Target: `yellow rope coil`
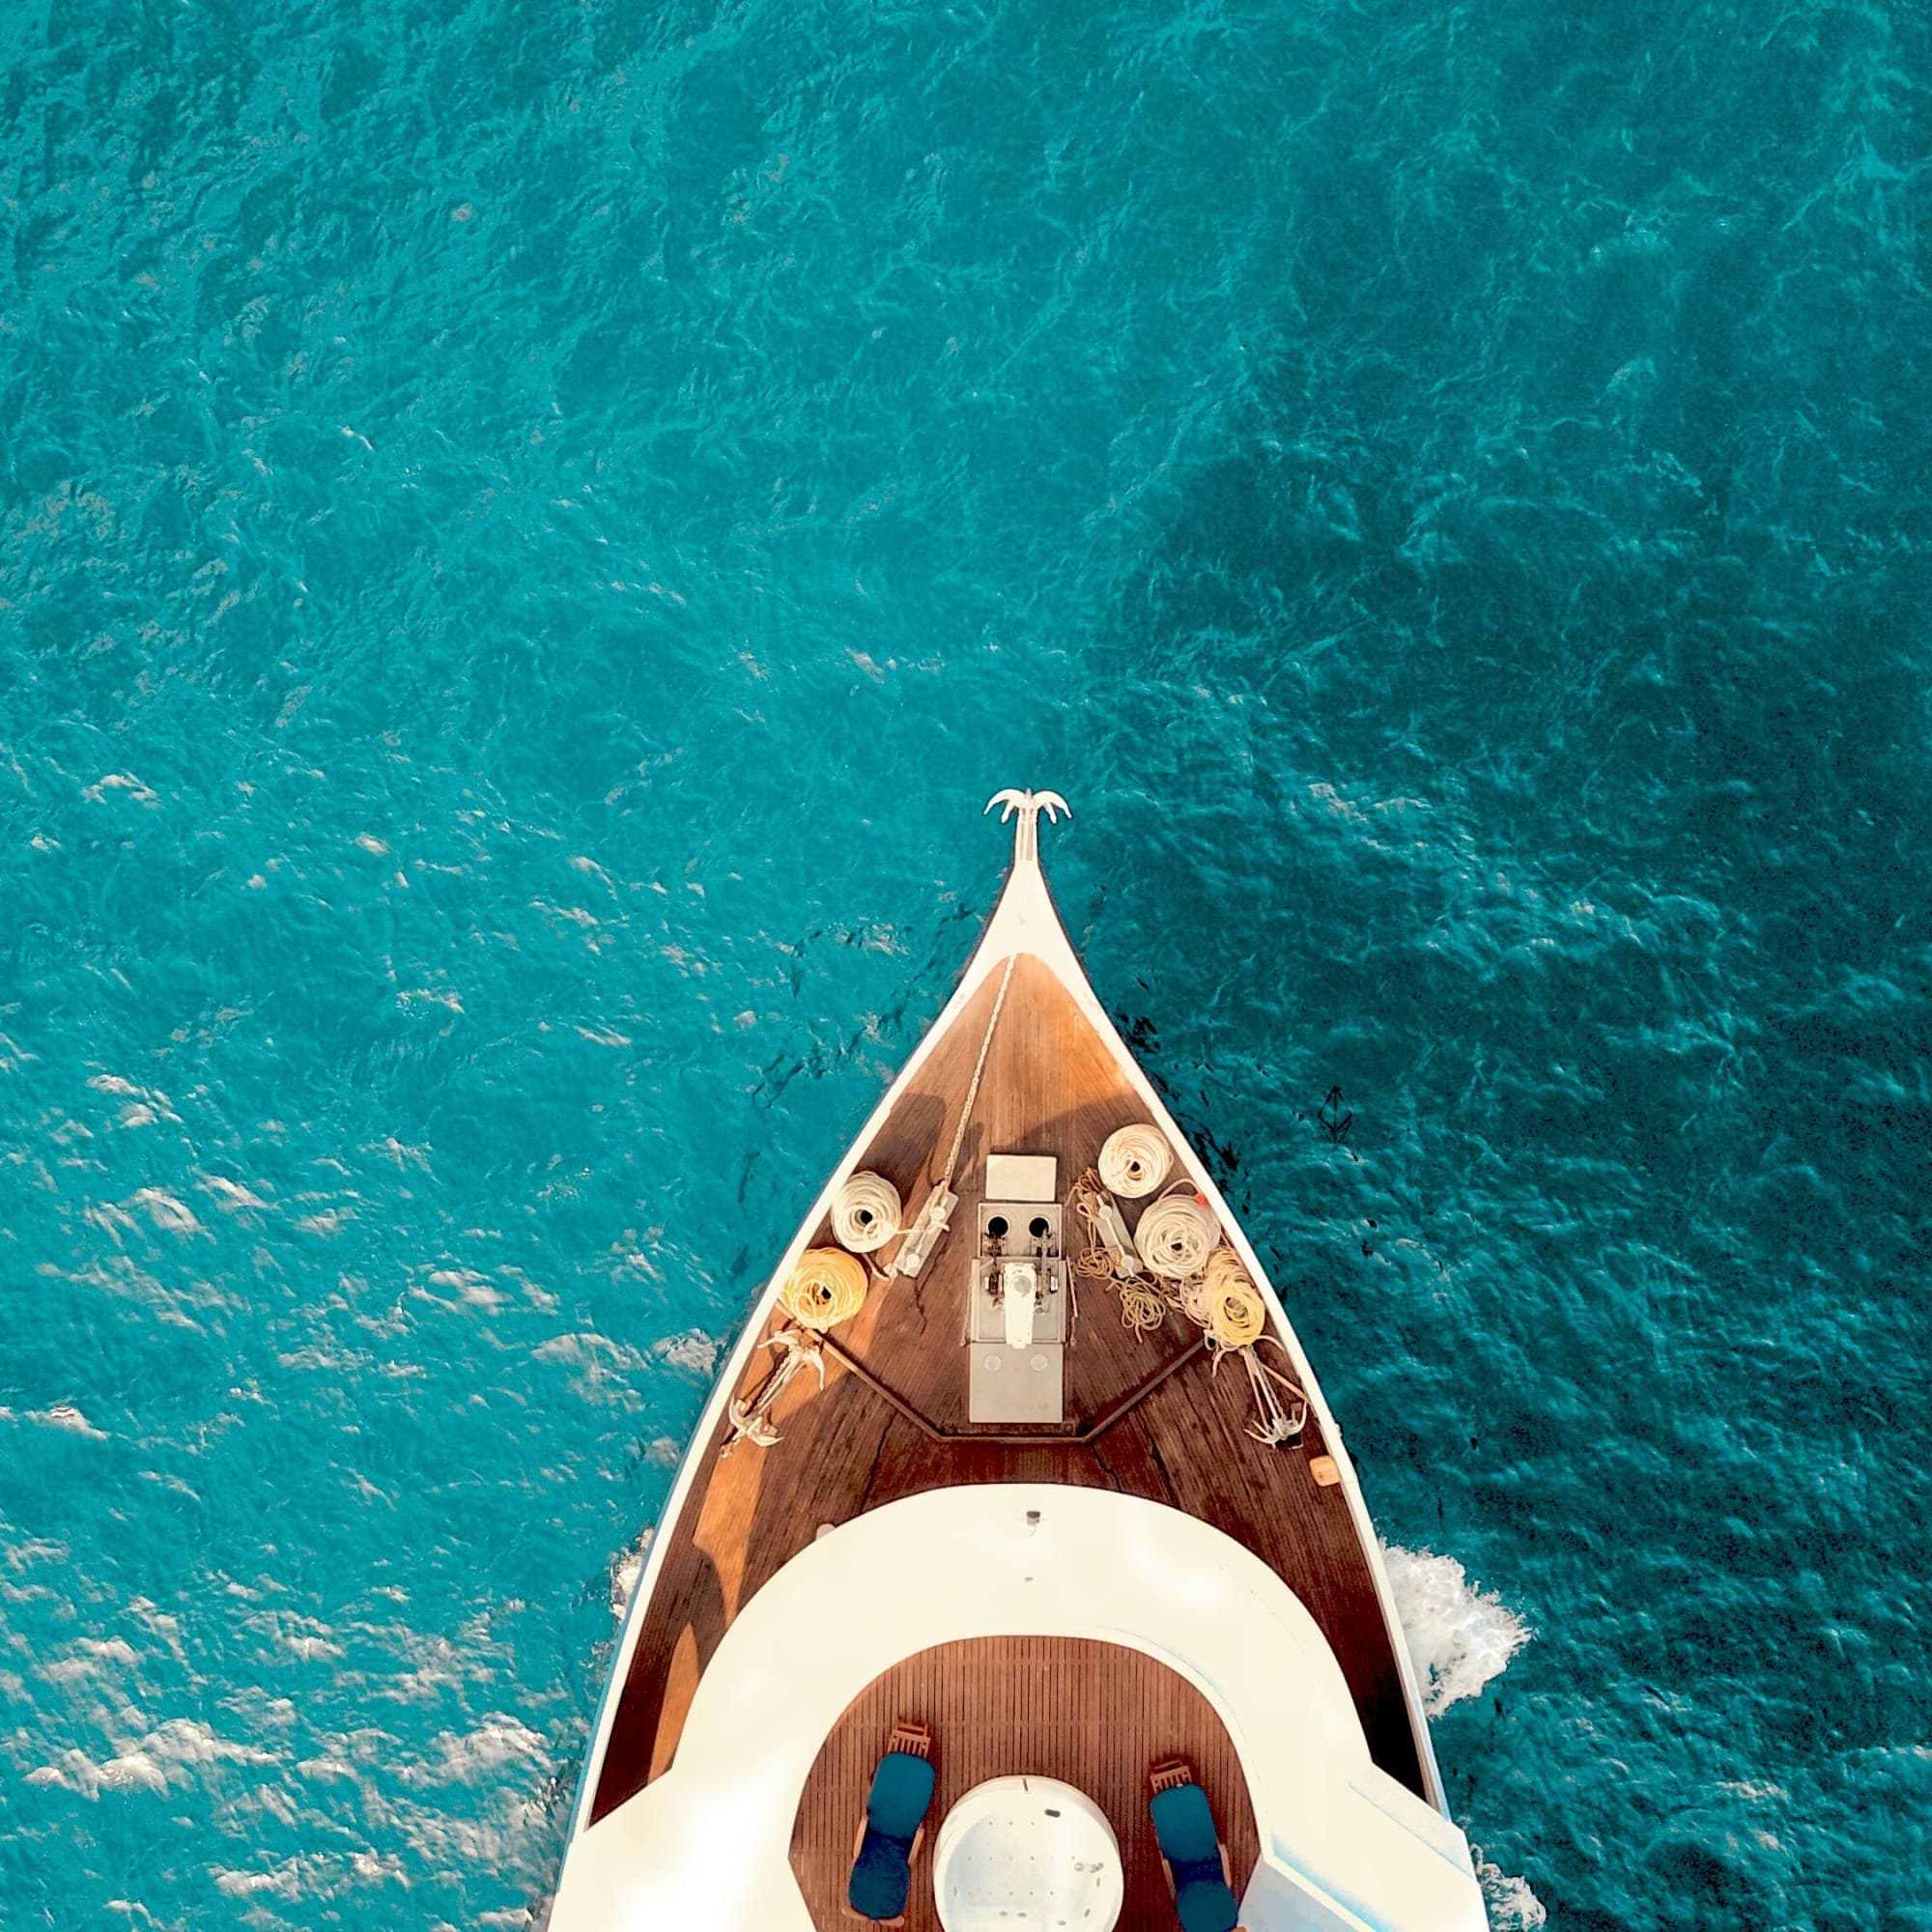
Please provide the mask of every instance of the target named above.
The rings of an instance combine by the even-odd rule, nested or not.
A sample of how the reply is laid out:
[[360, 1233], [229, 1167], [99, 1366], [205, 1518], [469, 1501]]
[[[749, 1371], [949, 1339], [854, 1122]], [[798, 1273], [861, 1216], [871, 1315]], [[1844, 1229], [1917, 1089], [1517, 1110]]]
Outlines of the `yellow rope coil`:
[[1145, 1264], [1154, 1273], [1175, 1282], [1199, 1275], [1220, 1239], [1219, 1224], [1208, 1207], [1191, 1193], [1169, 1193], [1145, 1208], [1136, 1231], [1136, 1245]]
[[1172, 1165], [1172, 1152], [1166, 1140], [1154, 1126], [1143, 1123], [1126, 1125], [1115, 1131], [1104, 1144], [1098, 1158], [1099, 1179], [1112, 1194], [1125, 1198], [1142, 1198], [1155, 1191], [1167, 1178]]
[[1201, 1301], [1205, 1316], [1204, 1324], [1217, 1345], [1228, 1350], [1245, 1348], [1259, 1340], [1266, 1331], [1266, 1309], [1260, 1293], [1233, 1249], [1218, 1247], [1207, 1260]]
[[783, 1312], [803, 1326], [821, 1333], [857, 1314], [866, 1301], [868, 1280], [866, 1265], [856, 1256], [838, 1248], [818, 1248], [805, 1252], [780, 1294], [779, 1303]]
[[902, 1222], [902, 1200], [894, 1184], [878, 1174], [863, 1170], [848, 1177], [834, 1204], [831, 1214], [833, 1234], [841, 1246], [855, 1254], [871, 1253], [898, 1235]]

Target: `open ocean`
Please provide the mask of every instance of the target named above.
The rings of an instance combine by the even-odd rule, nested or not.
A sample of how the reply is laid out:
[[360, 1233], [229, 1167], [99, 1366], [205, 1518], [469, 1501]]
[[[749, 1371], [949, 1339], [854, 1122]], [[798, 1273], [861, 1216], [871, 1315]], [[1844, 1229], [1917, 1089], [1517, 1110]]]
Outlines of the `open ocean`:
[[1437, 1751], [1503, 1932], [1920, 1932], [1932, 1927], [1932, 8], [1911, 4], [1318, 0], [1180, 5], [9, 0], [0, 31], [0, 1914], [10, 1928], [518, 1928], [541, 1924], [624, 1593], [725, 1338], [830, 1166], [951, 989], [1010, 849], [979, 808], [998, 785], [1057, 786], [1077, 811], [1042, 849], [1092, 977], [1227, 1182], [1348, 1431], [1438, 1706]]

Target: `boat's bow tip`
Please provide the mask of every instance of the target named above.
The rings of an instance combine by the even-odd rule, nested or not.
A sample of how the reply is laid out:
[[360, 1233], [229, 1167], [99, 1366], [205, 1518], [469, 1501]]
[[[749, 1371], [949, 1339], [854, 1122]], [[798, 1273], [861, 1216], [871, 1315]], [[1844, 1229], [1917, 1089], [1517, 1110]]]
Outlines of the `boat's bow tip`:
[[1051, 824], [1063, 816], [1071, 818], [1071, 809], [1063, 796], [1052, 790], [1036, 790], [1009, 787], [996, 792], [983, 809], [982, 815], [997, 807], [1002, 807], [1002, 824], [1017, 815], [1018, 823], [1015, 829], [1014, 866], [1037, 862], [1037, 819], [1043, 811]]

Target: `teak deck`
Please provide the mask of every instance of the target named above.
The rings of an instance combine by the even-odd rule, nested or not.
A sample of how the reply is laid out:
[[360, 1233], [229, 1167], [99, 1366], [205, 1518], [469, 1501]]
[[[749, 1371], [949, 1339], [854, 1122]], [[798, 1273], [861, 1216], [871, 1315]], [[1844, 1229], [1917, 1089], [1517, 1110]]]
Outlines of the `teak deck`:
[[1220, 1720], [1204, 1697], [1174, 1671], [1138, 1652], [1096, 1641], [996, 1637], [946, 1645], [915, 1655], [878, 1679], [853, 1703], [826, 1742], [810, 1776], [792, 1837], [791, 1864], [817, 1924], [837, 1925], [851, 1864], [855, 1827], [893, 1722], [908, 1717], [930, 1727], [937, 1778], [924, 1839], [914, 1859], [907, 1932], [941, 1932], [932, 1889], [931, 1858], [939, 1821], [965, 1792], [988, 1778], [1018, 1773], [1059, 1779], [1088, 1794], [1106, 1813], [1120, 1844], [1125, 1884], [1120, 1926], [1140, 1927], [1173, 1922], [1169, 1892], [1148, 1809], [1150, 1765], [1184, 1756], [1210, 1800], [1237, 1894], [1259, 1856], [1257, 1823], [1236, 1753]]
[[[1020, 1480], [1103, 1486], [1171, 1505], [1206, 1520], [1263, 1557], [1301, 1598], [1327, 1638], [1351, 1688], [1375, 1761], [1419, 1795], [1430, 1797], [1388, 1628], [1344, 1491], [1317, 1486], [1307, 1463], [1324, 1448], [1313, 1417], [1302, 1444], [1268, 1449], [1245, 1435], [1249, 1396], [1245, 1376], [1212, 1376], [1195, 1329], [1177, 1315], [1150, 1338], [1128, 1332], [1109, 1291], [1081, 1282], [1065, 1370], [1067, 1425], [1032, 1431], [977, 1429], [966, 1420], [965, 1301], [986, 1152], [1054, 1153], [1063, 1199], [1115, 1127], [1147, 1116], [1109, 1049], [1043, 961], [1021, 955], [996, 1030], [954, 1183], [960, 1198], [951, 1228], [919, 1278], [875, 1285], [862, 1313], [833, 1332], [822, 1391], [809, 1373], [792, 1383], [773, 1416], [783, 1439], [767, 1450], [745, 1445], [721, 1462], [724, 1424], [712, 1435], [678, 1518], [663, 1525], [659, 1575], [642, 1618], [589, 1812], [601, 1818], [669, 1766], [694, 1687], [738, 1609], [820, 1529], [914, 1492], [963, 1483]], [[894, 1180], [912, 1214], [943, 1167], [996, 996], [998, 973], [980, 986], [867, 1147], [859, 1163]], [[844, 1805], [846, 1852], [851, 1834], [846, 1748], [835, 1736], [801, 1814], [801, 1841], [817, 1860], [816, 1819]], [[1043, 1766], [1050, 1744], [1017, 1708], [1005, 1756], [993, 1732], [975, 1731], [975, 1776]], [[1095, 1791], [1146, 1771], [1141, 1740], [1121, 1743], [1121, 1764], [1086, 1766], [1077, 1781]], [[1065, 1696], [1084, 1695], [1091, 1665], [1054, 1659], [1068, 1646], [1041, 1646], [1047, 1677], [1065, 1669]], [[748, 1396], [763, 1378], [772, 1356], [758, 1350], [735, 1393]], [[849, 1721], [871, 1749], [874, 1719], [856, 1706]], [[938, 1718], [951, 1692], [933, 1679], [934, 1707], [903, 1714]], [[949, 1739], [941, 1791], [950, 1790], [959, 1744]], [[1126, 1813], [1109, 1808], [1123, 1843]], [[1069, 1207], [1067, 1246], [1078, 1247]]]

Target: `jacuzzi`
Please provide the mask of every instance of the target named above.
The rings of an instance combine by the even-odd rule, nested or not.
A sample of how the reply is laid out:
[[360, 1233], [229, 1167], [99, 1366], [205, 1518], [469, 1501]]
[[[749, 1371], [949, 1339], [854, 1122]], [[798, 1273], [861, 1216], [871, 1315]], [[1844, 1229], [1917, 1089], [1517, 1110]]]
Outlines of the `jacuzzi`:
[[934, 1897], [945, 1932], [1112, 1932], [1122, 1907], [1123, 1878], [1119, 1843], [1105, 1814], [1085, 1794], [1065, 1783], [1037, 1776], [1011, 1776], [985, 1781], [968, 1791], [948, 1813], [938, 1832], [933, 1858]]

